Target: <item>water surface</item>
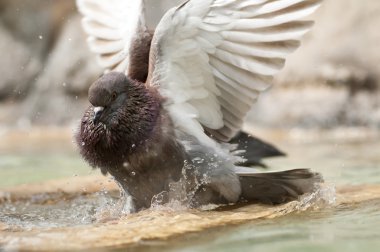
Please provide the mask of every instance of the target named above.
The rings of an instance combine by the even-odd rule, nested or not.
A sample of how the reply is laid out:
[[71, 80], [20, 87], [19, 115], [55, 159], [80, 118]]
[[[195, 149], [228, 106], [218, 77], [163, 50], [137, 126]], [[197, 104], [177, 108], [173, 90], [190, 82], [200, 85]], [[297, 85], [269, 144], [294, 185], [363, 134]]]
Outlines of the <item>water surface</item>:
[[[129, 251], [293, 251], [379, 251], [380, 243], [380, 201], [369, 201], [352, 206], [328, 207], [315, 211], [311, 210], [295, 213], [271, 220], [260, 220], [237, 226], [228, 226], [199, 233], [189, 234], [163, 241], [142, 242], [133, 247], [128, 247]], [[338, 185], [380, 184], [380, 137], [370, 134], [351, 134], [340, 136], [329, 133], [292, 132], [283, 137], [267, 134], [281, 149], [287, 152], [288, 157], [272, 159], [266, 161], [271, 170], [278, 170], [298, 168], [309, 168], [322, 172], [328, 183]], [[0, 188], [25, 183], [43, 181], [47, 179], [85, 175], [93, 172], [80, 158], [70, 136], [70, 132], [64, 132], [58, 137], [46, 138], [25, 134], [20, 138], [18, 134], [7, 138], [8, 144], [0, 143]], [[0, 212], [0, 222], [26, 229], [61, 227], [99, 223], [99, 215], [113, 208], [120, 208], [114, 195], [110, 195], [105, 192], [100, 192], [96, 194], [61, 200], [64, 195], [40, 195], [29, 201], [11, 202], [4, 203]], [[119, 249], [125, 252], [125, 247]]]
[[[380, 245], [380, 201], [374, 201], [360, 204], [354, 208], [349, 208], [327, 209], [315, 211], [308, 211], [300, 213], [295, 213], [270, 220], [260, 220], [241, 225], [230, 227], [226, 226], [221, 228], [212, 229], [202, 234], [193, 234], [164, 241], [150, 242], [129, 249], [128, 251], [142, 251], [146, 252], [161, 251], [177, 251], [181, 252], [202, 251], [208, 252], [215, 251], [228, 251], [283, 252], [325, 251], [332, 251], [336, 252], [349, 251], [355, 252], [360, 251], [379, 251]], [[115, 251], [125, 251], [123, 248]]]

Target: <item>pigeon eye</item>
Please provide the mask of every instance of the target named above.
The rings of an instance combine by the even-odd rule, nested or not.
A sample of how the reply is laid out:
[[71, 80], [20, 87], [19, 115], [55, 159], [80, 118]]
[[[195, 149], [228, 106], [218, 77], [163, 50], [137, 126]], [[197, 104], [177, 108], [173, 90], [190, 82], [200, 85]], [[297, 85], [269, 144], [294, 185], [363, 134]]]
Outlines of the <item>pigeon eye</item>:
[[117, 98], [117, 94], [118, 93], [114, 92], [112, 94], [112, 100], [115, 100]]

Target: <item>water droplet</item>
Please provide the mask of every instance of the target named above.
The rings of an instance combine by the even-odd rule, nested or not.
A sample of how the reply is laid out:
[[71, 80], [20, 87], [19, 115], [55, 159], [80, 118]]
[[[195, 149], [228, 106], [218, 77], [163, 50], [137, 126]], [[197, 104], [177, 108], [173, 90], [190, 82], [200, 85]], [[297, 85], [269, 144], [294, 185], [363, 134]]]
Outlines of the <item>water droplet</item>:
[[136, 174], [133, 170], [131, 173], [132, 176], [135, 176]]
[[44, 36], [40, 35], [37, 37], [41, 40], [44, 38], [42, 37]]
[[85, 146], [85, 142], [82, 141], [81, 144], [83, 146]]
[[123, 165], [123, 167], [127, 167], [128, 166], [128, 162], [124, 162]]
[[197, 158], [192, 159], [193, 162], [199, 164], [203, 163], [204, 161], [205, 160], [199, 157], [195, 157]]
[[131, 147], [133, 148], [137, 145], [134, 144], [133, 143]]

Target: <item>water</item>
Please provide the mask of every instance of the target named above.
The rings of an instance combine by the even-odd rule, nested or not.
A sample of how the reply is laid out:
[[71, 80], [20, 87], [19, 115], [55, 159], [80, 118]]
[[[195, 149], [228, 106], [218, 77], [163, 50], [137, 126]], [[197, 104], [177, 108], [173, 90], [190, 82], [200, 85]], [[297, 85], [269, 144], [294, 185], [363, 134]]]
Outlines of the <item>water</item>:
[[281, 147], [287, 152], [288, 157], [268, 160], [267, 164], [275, 170], [279, 170], [297, 168], [311, 168], [322, 173], [327, 181], [340, 185], [350, 184], [354, 185], [363, 184], [380, 184], [380, 138], [374, 138], [370, 137], [362, 139], [341, 139], [335, 140], [321, 139], [321, 141], [310, 140], [296, 141], [289, 140], [285, 142], [281, 143]]
[[177, 238], [167, 241], [152, 243], [147, 243], [141, 246], [129, 249], [131, 251], [176, 251], [180, 252], [201, 251], [209, 252], [214, 251], [249, 251], [262, 252], [271, 251], [275, 252], [334, 251], [338, 252], [345, 251], [350, 251], [355, 252], [360, 250], [369, 251], [378, 251], [380, 244], [380, 216], [379, 212], [380, 206], [380, 201], [365, 203], [359, 205], [354, 208], [345, 208], [333, 209], [329, 208], [322, 210], [296, 213], [270, 220], [255, 221], [247, 224], [238, 226], [213, 229], [201, 235], [195, 234], [189, 235], [184, 238]]
[[12, 230], [30, 230], [37, 227], [41, 228], [64, 227], [72, 226], [80, 224], [84, 225], [92, 223], [94, 221], [97, 207], [102, 204], [103, 198], [99, 196], [95, 197], [83, 197], [79, 196], [73, 199], [67, 200], [64, 195], [52, 195], [40, 194], [27, 201], [6, 202], [2, 204], [2, 209], [0, 215], [1, 222], [10, 226]]
[[34, 183], [44, 181], [50, 179], [55, 179], [79, 175], [86, 175], [94, 173], [81, 159], [76, 151], [72, 138], [72, 134], [71, 130], [37, 129], [33, 131], [19, 131], [4, 133], [0, 132], [0, 188], [12, 186], [25, 183]]
[[[336, 207], [326, 207], [316, 210], [297, 211], [282, 217], [268, 220], [255, 220], [242, 225], [208, 229], [202, 232], [183, 235], [166, 240], [146, 241], [127, 248], [131, 251], [290, 251], [359, 251], [357, 250], [377, 251], [380, 246], [380, 200], [373, 200], [351, 205], [340, 205]], [[269, 160], [266, 163], [275, 170], [309, 167], [323, 173], [327, 181], [337, 185], [380, 184], [380, 139], [377, 135], [357, 134], [348, 133], [342, 137], [331, 133], [307, 133], [293, 132], [285, 137], [273, 137], [281, 148], [288, 153], [288, 157]], [[106, 223], [111, 219], [118, 221], [122, 213], [124, 203], [119, 201], [117, 192], [103, 192], [94, 193], [79, 193], [75, 195], [60, 193], [37, 195], [27, 200], [16, 200], [8, 199], [1, 203], [0, 223], [7, 225], [10, 232], [24, 231], [41, 232], [38, 236], [61, 228], [82, 227], [90, 231], [92, 227]], [[80, 159], [70, 139], [70, 131], [57, 139], [55, 135], [47, 140], [23, 135], [24, 141], [14, 141], [19, 135], [7, 138], [13, 144], [0, 144], [0, 188], [20, 184], [72, 176], [88, 175], [90, 168]], [[149, 219], [158, 223], [169, 213], [160, 209], [144, 213], [133, 221], [134, 225], [139, 225], [139, 221]], [[20, 241], [13, 240], [4, 245], [5, 249], [9, 245]], [[182, 209], [173, 218], [181, 219]], [[120, 244], [120, 251], [125, 251], [125, 247]], [[172, 226], [168, 228], [181, 228]]]
[[44, 181], [48, 179], [54, 179], [80, 175], [87, 175], [93, 173], [86, 164], [75, 155], [68, 153], [59, 153], [55, 152], [45, 153], [46, 154], [31, 152], [33, 153], [19, 153], [21, 154], [5, 153], [1, 154], [0, 163], [0, 188], [3, 187], [16, 185], [26, 183], [32, 183]]

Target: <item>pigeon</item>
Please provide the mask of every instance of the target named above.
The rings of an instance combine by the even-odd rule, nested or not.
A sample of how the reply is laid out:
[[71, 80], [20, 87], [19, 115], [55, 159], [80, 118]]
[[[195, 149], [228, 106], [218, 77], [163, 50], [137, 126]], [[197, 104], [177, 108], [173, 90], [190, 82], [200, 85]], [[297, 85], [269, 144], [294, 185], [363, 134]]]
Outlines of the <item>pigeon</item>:
[[[156, 27], [159, 21], [168, 9], [175, 6], [184, 0], [149, 0], [141, 1], [137, 0], [133, 1], [113, 0], [109, 3], [102, 1], [78, 0], [77, 3], [80, 12], [85, 16], [83, 20], [83, 28], [89, 35], [88, 43], [91, 49], [98, 54], [97, 60], [100, 65], [110, 70], [127, 72], [130, 78], [141, 82], [145, 82], [148, 74], [149, 56], [151, 41]], [[238, 165], [252, 166], [268, 168], [262, 161], [263, 158], [284, 156], [285, 154], [276, 147], [246, 133], [241, 131], [230, 141], [240, 145], [239, 149], [245, 149], [244, 157], [244, 161]], [[132, 13], [139, 13], [139, 15], [129, 15]], [[125, 25], [130, 23], [130, 27]]]
[[[85, 112], [75, 138], [82, 156], [92, 167], [99, 168], [102, 173], [112, 175], [125, 193], [132, 198], [131, 213], [148, 208], [159, 199], [160, 204], [178, 200], [190, 207], [197, 207], [209, 204], [232, 204], [240, 202], [258, 202], [270, 204], [278, 204], [297, 199], [304, 194], [313, 192], [323, 180], [322, 175], [307, 169], [297, 169], [278, 172], [258, 172], [244, 165], [248, 163], [242, 154], [249, 151], [251, 139], [240, 135], [245, 116], [257, 99], [260, 93], [270, 87], [273, 77], [284, 67], [286, 56], [299, 47], [302, 36], [309, 31], [313, 23], [304, 19], [319, 8], [321, 0], [189, 0], [167, 10], [156, 26], [151, 27], [145, 1], [141, 0], [128, 1], [76, 0], [80, 11], [84, 15], [83, 26], [89, 37], [90, 49], [98, 54], [98, 62], [109, 70], [90, 86], [88, 96], [90, 105]], [[239, 137], [247, 144], [239, 144]]]

